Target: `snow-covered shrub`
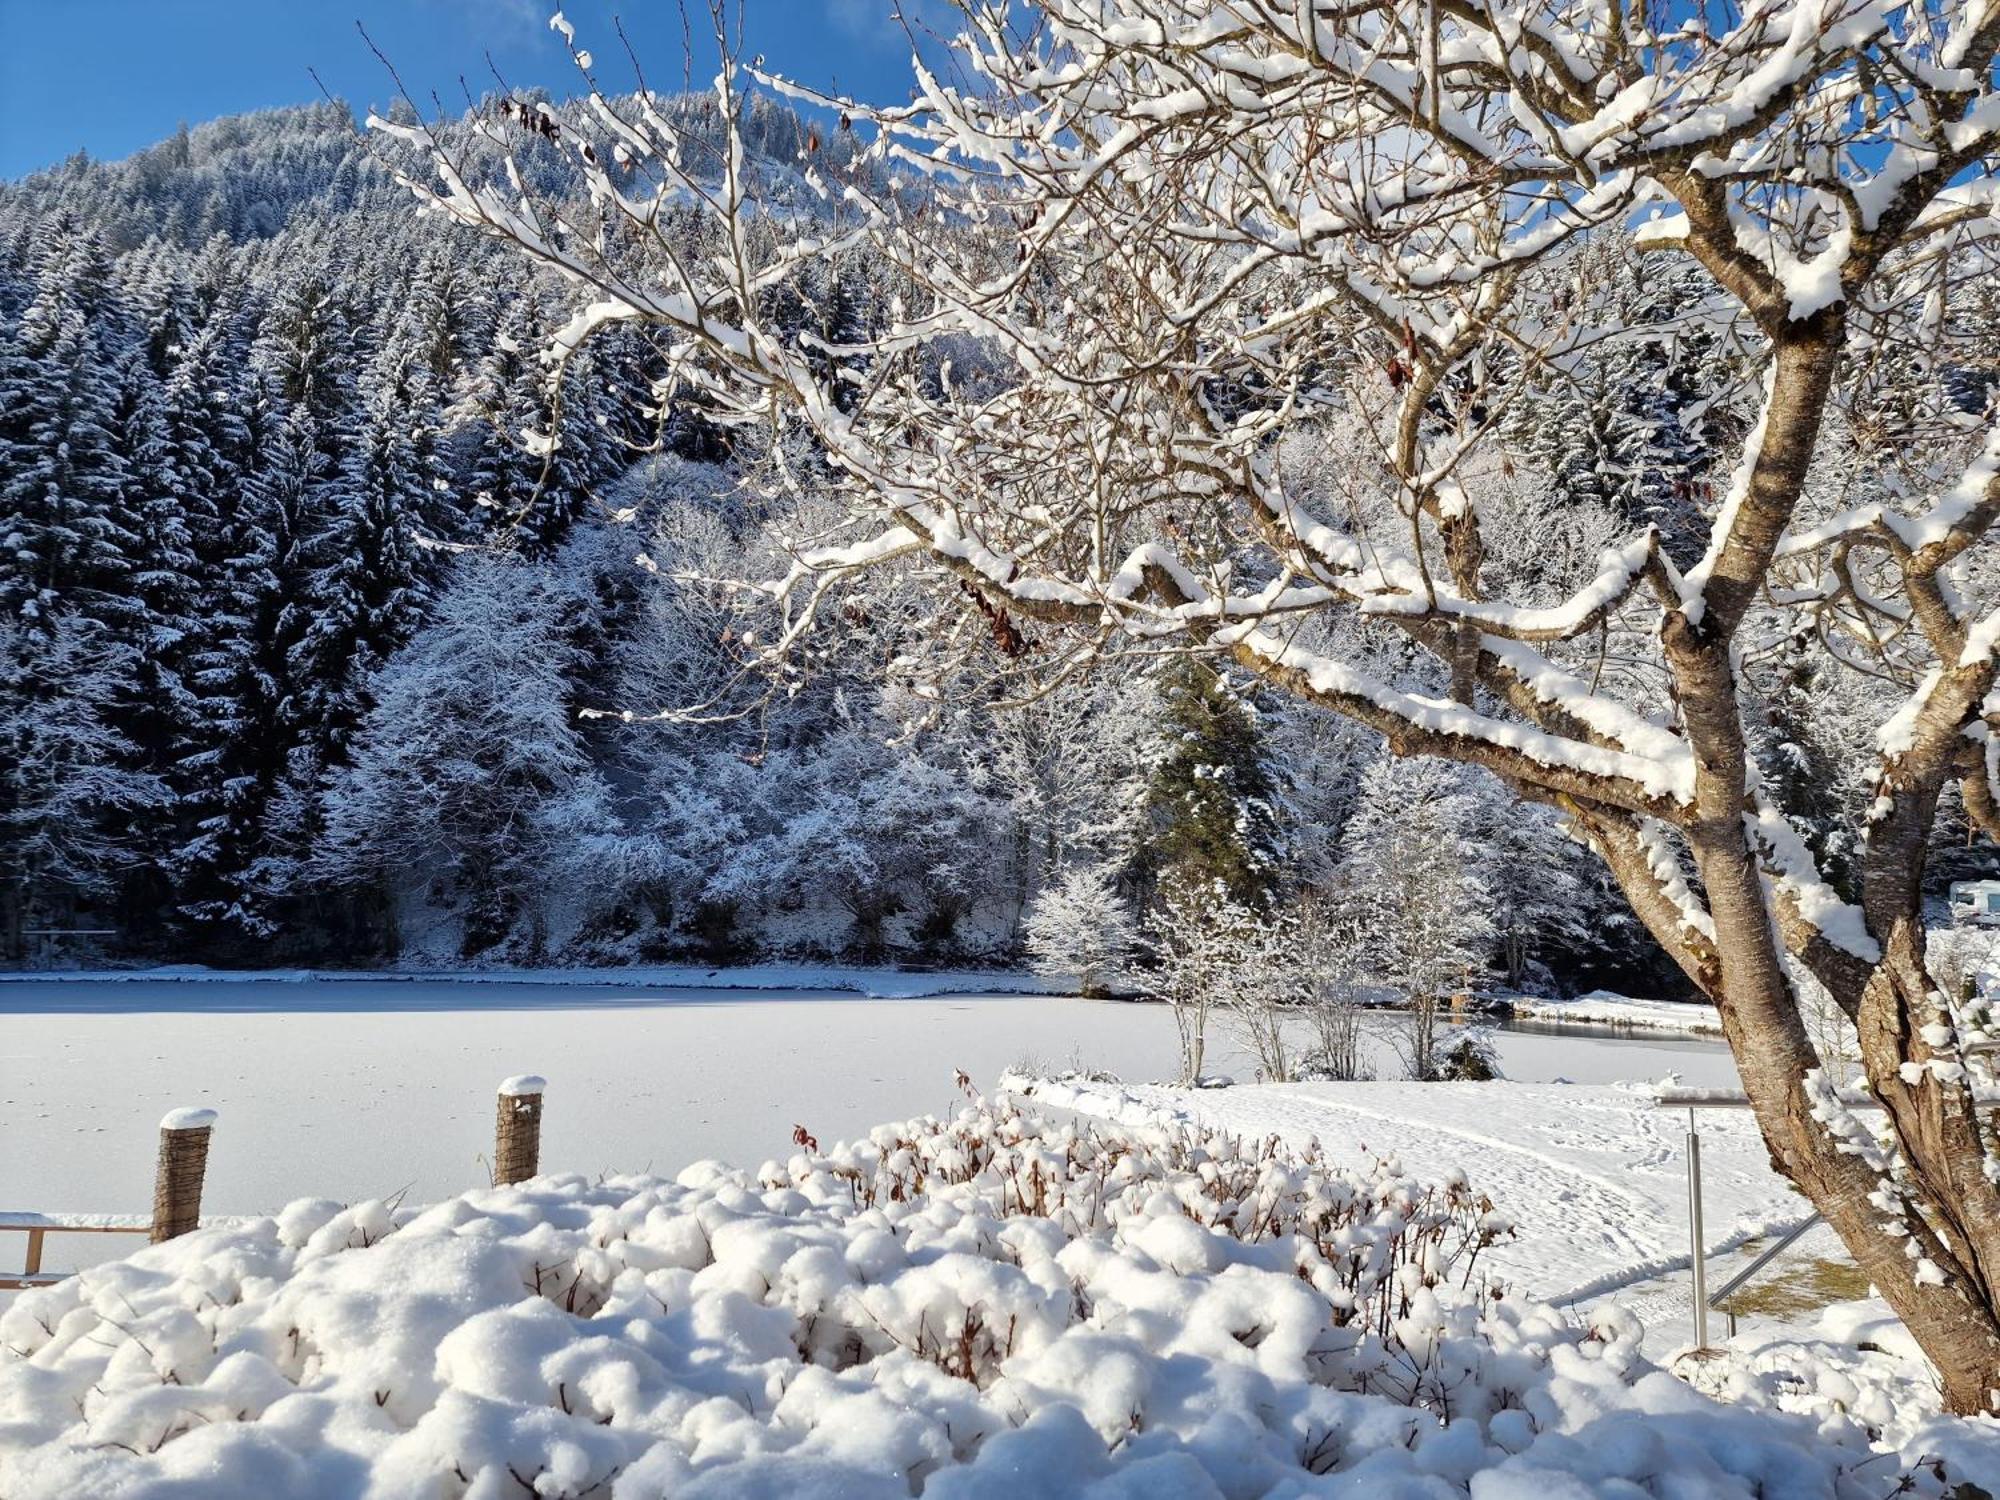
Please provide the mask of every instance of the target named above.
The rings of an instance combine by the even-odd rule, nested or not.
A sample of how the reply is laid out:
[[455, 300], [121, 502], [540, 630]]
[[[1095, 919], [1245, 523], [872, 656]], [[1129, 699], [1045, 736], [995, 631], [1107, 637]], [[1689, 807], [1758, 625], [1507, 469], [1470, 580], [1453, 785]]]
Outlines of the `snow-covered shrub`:
[[1814, 1442], [1811, 1423], [1781, 1414], [1728, 1411], [1642, 1361], [1629, 1317], [1583, 1327], [1488, 1289], [1458, 1292], [1503, 1221], [1461, 1180], [1427, 1188], [1382, 1162], [1364, 1170], [1177, 1127], [1087, 1129], [1040, 1120], [1003, 1099], [743, 1172], [704, 1162], [672, 1179], [548, 1177], [416, 1209], [301, 1201], [274, 1218], [202, 1231], [22, 1297], [0, 1317], [0, 1491], [13, 1500], [266, 1500], [275, 1496], [565, 1500], [760, 1495], [1081, 1497], [1342, 1494], [1387, 1500], [1516, 1494], [1812, 1497], [1852, 1494], [1837, 1476], [1866, 1450]]
[[[1935, 1373], [1913, 1338], [1884, 1302], [1873, 1298], [1831, 1304], [1810, 1329], [1784, 1328], [1779, 1336], [1749, 1330], [1702, 1359], [1684, 1359], [1679, 1372], [1697, 1389], [1737, 1406], [1779, 1410], [1811, 1419], [1832, 1441], [1853, 1443], [1857, 1435], [1878, 1447], [1906, 1454], [1935, 1478], [1940, 1467], [1952, 1500], [1973, 1500], [2000, 1487], [2000, 1423], [1960, 1421], [1941, 1414]], [[1885, 1482], [1884, 1493], [1900, 1493]]]
[[1438, 1077], [1442, 1082], [1490, 1082], [1502, 1077], [1497, 1053], [1487, 1035], [1476, 1032], [1462, 1037], [1443, 1051], [1438, 1064]]

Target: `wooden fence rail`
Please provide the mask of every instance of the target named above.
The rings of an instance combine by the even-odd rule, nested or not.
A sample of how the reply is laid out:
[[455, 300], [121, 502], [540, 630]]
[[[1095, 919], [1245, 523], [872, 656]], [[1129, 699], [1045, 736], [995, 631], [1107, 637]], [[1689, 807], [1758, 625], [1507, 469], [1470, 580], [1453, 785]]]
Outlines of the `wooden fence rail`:
[[0, 1290], [21, 1290], [51, 1284], [64, 1278], [68, 1273], [49, 1273], [42, 1270], [46, 1237], [50, 1235], [97, 1234], [147, 1235], [153, 1227], [148, 1219], [105, 1216], [78, 1216], [72, 1221], [61, 1216], [30, 1213], [0, 1213], [0, 1231], [24, 1233], [27, 1237], [22, 1267], [19, 1273], [0, 1273]]

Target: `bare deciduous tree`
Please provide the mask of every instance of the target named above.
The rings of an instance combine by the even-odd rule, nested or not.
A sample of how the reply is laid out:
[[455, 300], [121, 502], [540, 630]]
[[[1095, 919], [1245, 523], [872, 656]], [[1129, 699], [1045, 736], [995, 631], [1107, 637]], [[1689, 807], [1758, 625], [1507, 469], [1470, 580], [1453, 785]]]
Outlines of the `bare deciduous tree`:
[[[513, 180], [478, 181], [422, 126], [383, 127], [431, 155], [408, 179], [434, 210], [502, 236], [588, 290], [554, 357], [609, 323], [647, 323], [672, 351], [675, 384], [733, 419], [809, 432], [850, 507], [850, 536], [803, 538], [752, 655], [776, 668], [855, 572], [914, 558], [971, 603], [954, 641], [1030, 691], [1120, 649], [1199, 648], [1383, 733], [1397, 750], [1482, 765], [1524, 798], [1558, 807], [1609, 866], [1639, 918], [1718, 1009], [1772, 1157], [1822, 1211], [1937, 1364], [1953, 1409], [2000, 1408], [2000, 1170], [1951, 1007], [1928, 971], [1920, 897], [1927, 833], [1948, 782], [1988, 834], [1996, 832], [1994, 710], [2000, 616], [1987, 539], [2000, 507], [2000, 432], [1973, 436], [1951, 402], [1870, 425], [1868, 393], [1950, 353], [1971, 277], [1991, 276], [2000, 10], [1982, 0], [1802, 0], [1665, 14], [1618, 0], [1041, 0], [1030, 18], [968, 0], [956, 81], [926, 72], [911, 106], [846, 114], [873, 138], [822, 182], [832, 210], [794, 226], [781, 199], [760, 204], [735, 133], [698, 138], [643, 93], [558, 117], [518, 107], [486, 126], [496, 142], [554, 140], [575, 161], [585, 192], [551, 204]], [[1713, 284], [1706, 316], [1740, 340], [1762, 382], [1754, 421], [1700, 557], [1678, 566], [1651, 530], [1621, 540], [1586, 587], [1558, 605], [1529, 601], [1487, 555], [1478, 472], [1509, 400], [1596, 343], [1629, 336], [1589, 294], [1536, 274], [1582, 235], [1624, 233], [1636, 220], [1647, 252], [1693, 258]], [[1749, 750], [1756, 651], [1777, 636], [1902, 685], [1904, 703], [1883, 725], [1854, 902], [1825, 880]], [[866, 244], [906, 282], [893, 322], [853, 348], [791, 332], [772, 310], [818, 258]], [[1364, 440], [1393, 530], [1313, 510], [1277, 480], [1274, 439], [1334, 408]], [[1893, 1143], [1881, 1150], [1842, 1107], [1813, 1047], [1785, 957], [1804, 965], [1851, 1019]], [[1809, 503], [1806, 479], [1830, 409], [1848, 409], [1902, 483], [1887, 500], [1846, 510]], [[1319, 616], [1362, 618], [1399, 632], [1437, 664], [1434, 693], [1400, 691], [1310, 643]], [[709, 253], [689, 258], [657, 226], [690, 211], [707, 217]], [[738, 111], [745, 75], [725, 64], [716, 89], [723, 119]], [[1616, 631], [1626, 668], [1594, 671], [1592, 645]]]
[[1336, 1080], [1355, 1080], [1368, 1077], [1359, 989], [1359, 923], [1344, 913], [1338, 897], [1316, 894], [1301, 900], [1297, 913], [1296, 940], [1305, 1013], [1311, 1029], [1311, 1049], [1305, 1061], [1313, 1075]]

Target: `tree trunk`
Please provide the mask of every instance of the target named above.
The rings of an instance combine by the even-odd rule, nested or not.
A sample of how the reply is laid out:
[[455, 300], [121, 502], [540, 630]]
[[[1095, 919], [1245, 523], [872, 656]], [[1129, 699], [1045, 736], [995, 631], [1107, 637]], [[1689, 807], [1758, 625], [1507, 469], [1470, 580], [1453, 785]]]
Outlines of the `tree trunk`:
[[[1982, 1278], [1959, 1268], [1924, 1216], [1881, 1207], [1885, 1180], [1878, 1168], [1814, 1116], [1834, 1087], [1822, 1070], [1779, 962], [1754, 864], [1740, 846], [1734, 860], [1712, 850], [1704, 865], [1722, 965], [1722, 985], [1715, 998], [1745, 1089], [1776, 1167], [1810, 1199], [1937, 1367], [1949, 1408], [1959, 1413], [1992, 1412], [2000, 1389], [2000, 1332]], [[1946, 1275], [1941, 1284], [1923, 1284], [1911, 1246]], [[1824, 1093], [1812, 1086], [1823, 1078]]]
[[[1872, 1245], [1886, 1247], [1910, 1281], [1907, 1286], [1869, 1274], [1938, 1367], [1950, 1409], [1962, 1413], [2000, 1411], [2000, 1317], [1996, 1317], [1995, 1293], [2000, 1284], [2000, 1227], [1994, 1223], [1992, 1184], [1986, 1179], [1987, 1149], [1962, 1090], [1938, 1087], [1920, 1073], [1914, 1085], [1902, 1076], [1913, 1033], [1938, 1006], [1924, 960], [1921, 915], [1914, 912], [1884, 944], [1885, 955], [1862, 998], [1858, 1026], [1871, 1091], [1884, 1102], [1913, 1182], [1914, 1205], [1900, 1215], [1872, 1209], [1868, 1237]], [[1938, 1269], [1938, 1285], [1927, 1285], [1915, 1279], [1912, 1248]], [[1906, 1238], [1895, 1233], [1899, 1223], [1913, 1231]], [[1858, 1262], [1862, 1252], [1843, 1234]]]
[[[1774, 1166], [1806, 1194], [1938, 1368], [1948, 1405], [1960, 1413], [2000, 1410], [2000, 1332], [1992, 1296], [2000, 1234], [1989, 1235], [1984, 1255], [1959, 1205], [1986, 1203], [1993, 1190], [1982, 1178], [1985, 1153], [1974, 1122], [1953, 1124], [1937, 1098], [1903, 1100], [1902, 1064], [1910, 1058], [1911, 1017], [1930, 1008], [1921, 941], [1919, 832], [1901, 831], [1900, 848], [1870, 849], [1871, 886], [1898, 894], [1869, 902], [1869, 927], [1884, 950], [1855, 1007], [1871, 1087], [1888, 1107], [1914, 1181], [1911, 1195], [1897, 1192], [1879, 1155], [1836, 1102], [1836, 1081], [1823, 1070], [1785, 965], [1758, 847], [1744, 816], [1753, 778], [1734, 654], [1734, 631], [1761, 585], [1803, 487], [1841, 338], [1838, 318], [1774, 330], [1776, 366], [1761, 440], [1698, 612], [1669, 611], [1661, 635], [1696, 764], [1694, 816], [1684, 830], [1707, 897], [1717, 961], [1708, 987]], [[1927, 827], [1932, 806], [1917, 799], [1903, 808], [1909, 829]], [[1887, 866], [1899, 860], [1903, 880], [1893, 883]]]

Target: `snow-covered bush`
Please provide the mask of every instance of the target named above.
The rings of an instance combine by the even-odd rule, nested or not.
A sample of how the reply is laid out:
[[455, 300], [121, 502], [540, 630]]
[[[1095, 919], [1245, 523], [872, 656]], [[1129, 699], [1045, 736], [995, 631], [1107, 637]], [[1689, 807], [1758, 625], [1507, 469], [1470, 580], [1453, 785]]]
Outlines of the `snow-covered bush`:
[[1810, 1421], [1721, 1408], [1639, 1358], [1633, 1321], [1611, 1316], [1588, 1328], [1485, 1288], [1458, 1293], [1503, 1222], [1462, 1180], [1426, 1188], [1382, 1162], [1363, 1170], [1180, 1128], [1087, 1129], [1040, 1120], [1003, 1099], [743, 1173], [705, 1162], [668, 1179], [548, 1177], [419, 1209], [300, 1201], [272, 1219], [205, 1230], [24, 1296], [0, 1317], [0, 1492], [15, 1500], [319, 1497], [603, 1497], [810, 1495], [925, 1497], [1346, 1494], [1384, 1499], [1502, 1494], [1771, 1496], [1873, 1495], [1838, 1478], [1866, 1448], [1814, 1443]]
[[1438, 1077], [1442, 1082], [1490, 1082], [1502, 1077], [1497, 1053], [1486, 1033], [1474, 1032], [1460, 1038], [1442, 1052], [1438, 1064]]
[[1858, 1431], [1877, 1447], [1910, 1455], [1920, 1468], [1941, 1469], [1952, 1500], [1974, 1500], [2000, 1486], [2000, 1423], [1960, 1421], [1940, 1414], [1936, 1376], [1917, 1343], [1884, 1302], [1873, 1298], [1831, 1304], [1811, 1328], [1784, 1327], [1778, 1336], [1749, 1330], [1702, 1359], [1684, 1359], [1679, 1372], [1697, 1389], [1737, 1406], [1779, 1410], [1808, 1417], [1838, 1441]]

